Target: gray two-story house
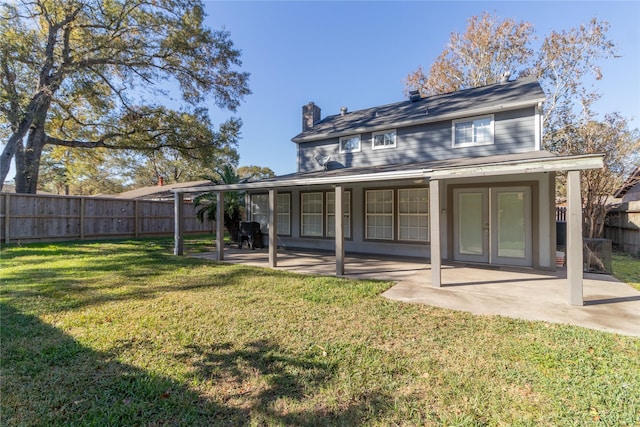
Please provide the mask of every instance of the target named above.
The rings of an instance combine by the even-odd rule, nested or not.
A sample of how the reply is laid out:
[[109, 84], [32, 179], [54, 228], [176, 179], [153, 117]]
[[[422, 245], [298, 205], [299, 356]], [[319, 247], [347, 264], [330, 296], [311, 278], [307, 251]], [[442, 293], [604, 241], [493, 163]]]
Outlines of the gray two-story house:
[[[251, 183], [211, 187], [223, 197], [224, 191], [247, 190], [247, 219], [261, 223], [263, 233], [268, 234], [271, 266], [277, 265], [277, 247], [336, 251], [336, 273], [344, 272], [344, 252], [420, 257], [430, 261], [432, 267], [432, 285], [440, 286], [440, 261], [534, 267], [538, 269], [555, 269], [555, 176], [557, 171], [570, 171], [568, 183], [574, 213], [579, 212], [579, 170], [602, 167], [602, 155], [559, 157], [541, 149], [543, 90], [534, 78], [520, 79], [436, 96], [422, 97], [416, 94], [401, 102], [351, 112], [346, 109], [324, 117], [318, 105], [310, 103], [302, 107], [302, 131], [292, 139], [297, 151], [297, 173]], [[572, 237], [575, 246], [579, 224], [573, 219]]]

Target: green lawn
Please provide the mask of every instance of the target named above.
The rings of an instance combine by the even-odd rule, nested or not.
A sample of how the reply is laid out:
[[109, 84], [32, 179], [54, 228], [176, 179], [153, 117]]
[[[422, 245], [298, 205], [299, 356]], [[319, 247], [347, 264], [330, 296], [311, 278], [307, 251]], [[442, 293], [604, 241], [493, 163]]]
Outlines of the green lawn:
[[[1, 389], [0, 425], [187, 425], [272, 425], [305, 426], [328, 425], [526, 426], [640, 425], [640, 339], [574, 327], [469, 314], [425, 306], [392, 302], [378, 296], [390, 283], [304, 276], [284, 272], [171, 256], [171, 240], [132, 241], [30, 245], [3, 247], [0, 261]], [[194, 239], [190, 247], [201, 250], [205, 243]]]
[[623, 253], [613, 253], [612, 265], [614, 276], [620, 280], [629, 284], [639, 291], [640, 289], [640, 258]]

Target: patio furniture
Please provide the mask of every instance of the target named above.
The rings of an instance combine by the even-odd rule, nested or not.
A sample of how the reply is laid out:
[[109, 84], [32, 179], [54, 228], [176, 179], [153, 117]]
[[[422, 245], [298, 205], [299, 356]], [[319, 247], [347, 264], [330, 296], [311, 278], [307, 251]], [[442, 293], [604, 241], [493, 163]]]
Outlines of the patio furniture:
[[243, 244], [246, 240], [247, 246], [252, 249], [259, 248], [263, 248], [262, 239], [262, 235], [260, 225], [260, 223], [256, 222], [241, 221], [240, 224], [239, 235], [238, 237], [239, 249], [242, 249]]

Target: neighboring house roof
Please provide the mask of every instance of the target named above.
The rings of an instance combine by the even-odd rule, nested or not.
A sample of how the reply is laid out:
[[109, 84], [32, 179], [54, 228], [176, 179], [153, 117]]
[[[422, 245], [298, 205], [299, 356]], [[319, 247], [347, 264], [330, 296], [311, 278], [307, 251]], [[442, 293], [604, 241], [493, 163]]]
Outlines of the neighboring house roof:
[[546, 99], [538, 80], [530, 76], [512, 81], [458, 91], [451, 93], [425, 97], [413, 102], [409, 100], [347, 113], [328, 116], [314, 124], [313, 127], [295, 136], [292, 141], [297, 143], [348, 135], [352, 134], [407, 126], [417, 124], [470, 116], [536, 105]]
[[160, 185], [144, 187], [109, 196], [110, 197], [125, 199], [173, 199], [173, 190], [189, 187], [190, 188], [196, 188], [202, 186], [211, 186], [212, 182], [208, 180], [202, 180], [200, 181], [194, 181], [170, 184], [159, 186]]
[[533, 151], [524, 153], [509, 154], [484, 157], [467, 158], [365, 167], [348, 168], [288, 174], [249, 183], [213, 185], [200, 188], [183, 188], [172, 190], [176, 193], [186, 193], [198, 191], [225, 191], [278, 188], [288, 188], [301, 186], [346, 184], [360, 182], [386, 182], [392, 180], [414, 180], [479, 177], [521, 173], [552, 172], [566, 170], [578, 170], [602, 167], [602, 154], [566, 156], [558, 156], [546, 151]]
[[639, 165], [627, 179], [623, 185], [615, 192], [614, 197], [617, 198], [622, 198], [631, 190], [635, 187], [635, 192], [640, 192], [640, 167]]

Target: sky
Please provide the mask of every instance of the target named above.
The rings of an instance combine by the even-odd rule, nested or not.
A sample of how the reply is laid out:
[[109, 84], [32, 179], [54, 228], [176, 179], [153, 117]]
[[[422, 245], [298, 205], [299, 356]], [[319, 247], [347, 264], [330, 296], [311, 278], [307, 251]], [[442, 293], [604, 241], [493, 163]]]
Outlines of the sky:
[[632, 127], [640, 127], [640, 2], [516, 1], [489, 2], [431, 1], [389, 2], [367, 1], [334, 2], [324, 1], [207, 1], [206, 6], [208, 27], [228, 30], [235, 46], [242, 51], [242, 70], [251, 73], [249, 84], [252, 91], [235, 114], [211, 108], [214, 121], [220, 122], [232, 115], [243, 119], [242, 133], [239, 145], [240, 165], [268, 166], [278, 175], [296, 172], [296, 144], [290, 140], [302, 130], [302, 105], [313, 102], [322, 109], [322, 117], [339, 113], [342, 106], [351, 111], [404, 100], [404, 78], [421, 65], [427, 70], [446, 45], [451, 32], [464, 33], [468, 18], [486, 11], [498, 16], [533, 23], [539, 44], [549, 32], [566, 30], [587, 23], [594, 17], [610, 22], [609, 36], [618, 46], [618, 57], [602, 63], [603, 79], [597, 82], [596, 89], [603, 95], [595, 109], [600, 113], [618, 112], [631, 120]]
[[[486, 11], [503, 19], [511, 18], [532, 23], [539, 42], [552, 31], [562, 31], [588, 23], [593, 17], [610, 22], [609, 37], [617, 44], [619, 57], [602, 62], [603, 79], [597, 82], [596, 88], [603, 96], [595, 107], [600, 114], [618, 112], [630, 119], [632, 128], [640, 128], [640, 1], [502, 1], [498, 2], [462, 1], [347, 1], [236, 1], [205, 1], [207, 27], [227, 30], [236, 47], [242, 51], [242, 70], [251, 73], [249, 84], [252, 91], [235, 113], [217, 110], [213, 103], [209, 106], [213, 122], [218, 124], [233, 116], [241, 119], [243, 123], [238, 149], [240, 156], [239, 166], [256, 165], [270, 168], [278, 175], [296, 172], [296, 144], [290, 140], [302, 130], [302, 105], [313, 102], [322, 109], [322, 117], [339, 113], [342, 106], [351, 111], [404, 100], [404, 78], [421, 65], [427, 70], [446, 45], [452, 32], [464, 33], [468, 18]], [[13, 168], [7, 178], [11, 179], [16, 174]]]

